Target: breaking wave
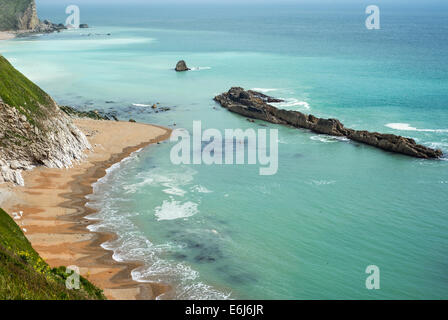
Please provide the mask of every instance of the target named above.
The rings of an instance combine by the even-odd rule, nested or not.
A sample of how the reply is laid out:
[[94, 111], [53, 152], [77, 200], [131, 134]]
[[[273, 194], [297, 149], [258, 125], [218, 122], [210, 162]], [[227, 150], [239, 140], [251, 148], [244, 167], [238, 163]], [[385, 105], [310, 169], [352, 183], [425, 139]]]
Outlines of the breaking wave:
[[193, 67], [192, 66], [191, 71], [195, 71], [208, 70], [213, 69], [210, 67]]
[[286, 98], [288, 99], [284, 99], [283, 98], [284, 102], [274, 103], [270, 103], [273, 105], [278, 108], [286, 109], [290, 109], [295, 110], [304, 109], [308, 110], [311, 108], [309, 104], [310, 103], [304, 102], [306, 101], [301, 101], [295, 98]]
[[172, 199], [170, 200], [165, 200], [162, 205], [155, 208], [155, 214], [159, 221], [165, 220], [169, 220], [184, 219], [195, 215], [199, 212], [197, 207], [199, 206], [195, 203], [190, 201], [183, 203]]
[[[130, 273], [134, 281], [152, 283], [169, 283], [174, 290], [164, 295], [160, 295], [157, 299], [164, 299], [219, 300], [230, 299], [232, 293], [220, 290], [201, 282], [199, 273], [186, 263], [172, 260], [166, 257], [167, 253], [183, 249], [182, 244], [169, 242], [160, 244], [155, 244], [148, 240], [143, 232], [134, 224], [133, 219], [142, 213], [133, 211], [123, 204], [129, 201], [128, 197], [119, 198], [116, 193], [123, 194], [122, 189], [127, 186], [119, 185], [115, 180], [126, 174], [126, 168], [125, 163], [133, 159], [137, 160], [136, 153], [107, 169], [107, 174], [93, 184], [94, 193], [88, 196], [89, 201], [87, 205], [98, 212], [85, 218], [97, 222], [88, 226], [89, 230], [93, 232], [111, 232], [117, 235], [116, 239], [106, 242], [101, 245], [104, 249], [113, 251], [113, 259], [120, 262], [133, 261], [140, 261], [143, 265]], [[137, 192], [141, 186], [149, 184], [161, 185], [168, 184], [187, 184], [193, 180], [194, 170], [186, 170], [186, 174], [178, 174], [156, 169], [147, 172], [143, 172], [137, 177], [141, 180], [127, 189], [128, 192]], [[165, 201], [154, 210], [159, 220], [171, 220], [189, 217], [198, 213], [197, 203], [189, 201], [175, 201], [171, 195], [169, 200]], [[192, 185], [199, 192], [205, 192], [210, 191], [198, 185]]]
[[448, 133], [448, 129], [419, 129], [415, 127], [410, 126], [410, 124], [406, 123], [389, 123], [385, 125], [385, 126], [395, 130], [408, 131], [430, 132], [443, 133]]
[[272, 88], [252, 88], [251, 90], [263, 93], [267, 93], [275, 91], [278, 91], [278, 89]]
[[345, 137], [330, 136], [322, 135], [317, 135], [315, 136], [311, 136], [310, 139], [314, 141], [319, 141], [325, 143], [329, 143], [342, 142], [340, 141], [345, 142], [349, 141], [351, 140]]
[[150, 107], [150, 105], [145, 104], [134, 103], [131, 105], [135, 106], [140, 107]]

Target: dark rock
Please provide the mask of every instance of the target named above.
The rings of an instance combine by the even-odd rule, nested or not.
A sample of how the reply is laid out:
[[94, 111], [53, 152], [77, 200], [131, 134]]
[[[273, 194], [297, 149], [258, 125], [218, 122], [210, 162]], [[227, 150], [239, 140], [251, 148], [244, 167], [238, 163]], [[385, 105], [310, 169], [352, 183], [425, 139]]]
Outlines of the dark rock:
[[278, 103], [283, 102], [285, 101], [281, 99], [277, 99], [269, 96], [262, 93], [251, 90], [248, 91], [248, 92], [257, 97], [262, 99], [264, 101], [268, 103]]
[[88, 24], [81, 24], [80, 23], [79, 28], [85, 29], [83, 28], [89, 28]]
[[70, 106], [60, 106], [60, 109], [68, 115], [75, 118], [88, 118], [96, 120], [110, 120], [110, 118], [112, 118], [117, 121], [118, 121], [114, 113], [107, 113], [100, 111], [96, 110], [82, 111]]
[[186, 71], [190, 70], [187, 66], [185, 61], [183, 60], [182, 60], [178, 62], [175, 69], [178, 72]]
[[135, 123], [136, 121], [134, 119], [130, 119], [129, 122]]
[[208, 255], [199, 255], [194, 258], [196, 262], [201, 263], [212, 263], [216, 261], [216, 258], [213, 257]]
[[176, 259], [179, 260], [187, 260], [185, 259], [189, 257], [185, 254], [181, 253], [176, 253], [172, 256]]
[[63, 30], [68, 28], [61, 23], [57, 24], [55, 24], [48, 20], [43, 20], [45, 21], [39, 21], [39, 22], [33, 29], [28, 32], [27, 32], [22, 35], [27, 35], [39, 33], [46, 33], [59, 32]]
[[217, 96], [213, 99], [222, 105], [225, 108], [232, 112], [237, 113], [249, 118], [262, 120], [277, 124], [289, 125], [298, 128], [305, 128], [317, 133], [340, 137], [344, 136], [352, 140], [359, 142], [388, 151], [415, 157], [428, 159], [433, 158], [439, 158], [443, 155], [441, 150], [435, 150], [418, 144], [412, 139], [390, 134], [383, 134], [375, 132], [363, 131], [359, 131], [347, 128], [337, 119], [328, 119], [318, 118], [312, 115], [307, 115], [297, 111], [293, 111], [278, 109], [267, 102], [279, 102], [279, 100], [255, 91], [246, 91], [242, 88], [238, 87], [233, 87], [226, 93]]

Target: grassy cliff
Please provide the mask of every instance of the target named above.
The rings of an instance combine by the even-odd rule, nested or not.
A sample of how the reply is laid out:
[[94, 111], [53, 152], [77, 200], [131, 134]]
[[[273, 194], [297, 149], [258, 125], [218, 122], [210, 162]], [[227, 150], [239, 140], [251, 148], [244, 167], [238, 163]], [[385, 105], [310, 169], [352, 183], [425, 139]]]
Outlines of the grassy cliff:
[[28, 117], [28, 121], [34, 123], [33, 118], [43, 114], [42, 107], [49, 106], [52, 104], [52, 100], [48, 94], [47, 94], [41, 89], [12, 66], [4, 57], [0, 55], [0, 98], [5, 103], [12, 107], [16, 108], [21, 113]]
[[42, 165], [53, 168], [70, 167], [74, 161], [82, 159], [86, 149], [90, 148], [90, 144], [84, 134], [75, 126], [70, 118], [63, 112], [51, 97], [11, 65], [5, 58], [0, 55], [0, 183], [4, 181], [10, 181], [20, 184], [24, 184], [20, 170], [27, 170], [34, 166]]
[[35, 1], [33, 0], [0, 0], [0, 31], [11, 30], [29, 30], [34, 28], [39, 22], [37, 17]]
[[66, 288], [65, 283], [67, 276], [64, 267], [56, 268], [50, 268], [47, 264], [32, 247], [16, 223], [0, 208], [0, 300], [9, 300], [13, 299], [26, 300], [85, 300], [87, 299], [96, 300], [105, 298], [101, 290], [97, 288], [84, 278], [80, 278], [80, 290], [70, 290]]

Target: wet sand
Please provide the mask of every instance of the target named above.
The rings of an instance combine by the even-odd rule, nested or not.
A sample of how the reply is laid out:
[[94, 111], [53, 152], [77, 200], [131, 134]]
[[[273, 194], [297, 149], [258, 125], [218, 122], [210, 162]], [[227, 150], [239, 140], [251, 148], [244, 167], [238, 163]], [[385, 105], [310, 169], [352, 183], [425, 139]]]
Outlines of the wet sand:
[[120, 263], [112, 259], [112, 252], [104, 250], [100, 245], [105, 242], [115, 238], [114, 234], [91, 232], [85, 227], [95, 222], [84, 218], [96, 211], [86, 207], [86, 196], [93, 191], [92, 184], [105, 175], [107, 168], [129, 156], [133, 152], [152, 144], [169, 138], [171, 131], [165, 128], [137, 123], [89, 120], [81, 119], [73, 121], [86, 135], [93, 149], [86, 152], [86, 159], [69, 169], [52, 169], [41, 167], [23, 173], [25, 187], [14, 186], [10, 184], [0, 184], [0, 206], [10, 214], [23, 212], [22, 218], [16, 221], [39, 254], [53, 267], [74, 265], [79, 267], [81, 274], [103, 290], [108, 299], [153, 299], [170, 290], [166, 284], [140, 283], [132, 280], [130, 272], [141, 264], [137, 263]]

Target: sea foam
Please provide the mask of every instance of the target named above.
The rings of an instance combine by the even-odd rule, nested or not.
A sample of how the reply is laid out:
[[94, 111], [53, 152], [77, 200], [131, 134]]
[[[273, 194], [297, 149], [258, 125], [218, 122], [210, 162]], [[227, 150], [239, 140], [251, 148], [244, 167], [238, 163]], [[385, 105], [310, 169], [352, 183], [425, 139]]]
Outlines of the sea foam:
[[310, 139], [314, 141], [319, 141], [325, 143], [329, 143], [342, 142], [340, 141], [345, 142], [349, 141], [351, 140], [345, 137], [337, 137], [322, 135], [317, 135], [315, 136], [311, 136]]
[[191, 67], [191, 71], [195, 71], [208, 70], [213, 69], [210, 67]]
[[145, 104], [134, 103], [131, 105], [135, 106], [140, 107], [150, 107], [150, 105]]
[[276, 91], [279, 89], [271, 88], [252, 88], [251, 90], [263, 93], [267, 93], [271, 92]]
[[419, 129], [415, 127], [412, 127], [410, 124], [406, 123], [389, 123], [384, 126], [397, 130], [406, 131], [410, 131], [429, 132], [444, 133], [448, 132], [448, 129]]
[[309, 103], [304, 101], [299, 100], [295, 98], [283, 98], [284, 102], [274, 103], [270, 103], [273, 105], [278, 108], [287, 109], [297, 110], [304, 109], [308, 110], [311, 108]]
[[182, 172], [178, 172], [155, 168], [155, 169], [147, 171], [141, 173], [137, 176], [139, 181], [133, 184], [128, 185], [123, 187], [127, 193], [134, 193], [143, 192], [145, 186], [152, 186], [156, 187], [161, 186], [166, 188], [161, 191], [167, 194], [172, 195], [183, 196], [187, 193], [182, 187], [189, 185], [193, 180], [194, 175], [198, 172], [190, 168], [186, 168]]
[[172, 200], [164, 200], [162, 205], [155, 208], [155, 214], [159, 221], [165, 220], [169, 220], [184, 219], [195, 215], [199, 212], [197, 207], [199, 206], [196, 203], [189, 201], [182, 203], [179, 201]]
[[[231, 292], [218, 290], [200, 281], [200, 274], [185, 263], [168, 260], [162, 257], [167, 253], [183, 250], [183, 244], [170, 242], [158, 244], [153, 244], [146, 237], [135, 225], [132, 218], [139, 215], [139, 212], [127, 211], [122, 204], [127, 199], [116, 196], [120, 184], [110, 184], [111, 179], [119, 179], [121, 173], [126, 174], [125, 162], [135, 158], [135, 154], [119, 163], [109, 168], [105, 177], [95, 184], [97, 188], [93, 196], [89, 197], [89, 206], [97, 209], [98, 213], [88, 217], [89, 220], [96, 220], [97, 223], [89, 225], [88, 229], [93, 232], [112, 232], [118, 235], [116, 239], [100, 244], [105, 249], [113, 252], [112, 258], [116, 261], [122, 262], [131, 261], [141, 261], [143, 266], [133, 270], [130, 274], [134, 280], [140, 282], [149, 282], [170, 283], [174, 289], [167, 298], [174, 299], [221, 300], [230, 298]], [[156, 209], [160, 220], [184, 219], [199, 212], [196, 203], [175, 201], [172, 196], [170, 201], [166, 201]], [[186, 174], [175, 174], [169, 171], [154, 169], [149, 172], [143, 173], [139, 177], [144, 184], [155, 184], [160, 185], [175, 181], [182, 183], [190, 183], [195, 170], [187, 170]], [[205, 192], [206, 188], [196, 185], [200, 191]], [[164, 299], [164, 295], [157, 297], [158, 300]], [[111, 197], [115, 201], [108, 201]]]
[[199, 185], [196, 185], [189, 190], [200, 193], [211, 193], [214, 192], [210, 190], [203, 186]]

